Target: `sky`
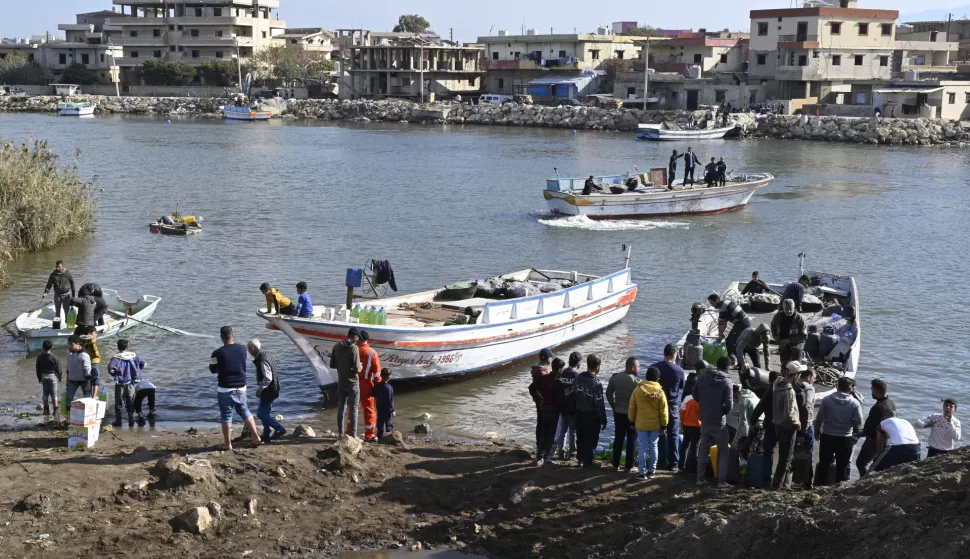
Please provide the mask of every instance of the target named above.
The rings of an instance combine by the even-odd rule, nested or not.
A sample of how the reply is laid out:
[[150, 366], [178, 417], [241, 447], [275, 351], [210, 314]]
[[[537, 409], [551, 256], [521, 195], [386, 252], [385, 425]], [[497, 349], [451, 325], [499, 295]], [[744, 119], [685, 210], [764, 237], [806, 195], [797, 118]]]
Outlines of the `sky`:
[[[364, 1], [280, 0], [280, 18], [287, 21], [289, 27], [361, 28], [389, 31], [402, 13], [417, 13], [428, 19], [438, 34], [446, 38], [453, 32], [455, 41], [469, 42], [482, 35], [496, 34], [497, 30], [508, 30], [511, 34], [529, 27], [546, 34], [551, 29], [558, 33], [591, 32], [600, 26], [608, 26], [615, 21], [636, 21], [663, 28], [692, 28], [749, 30], [748, 12], [752, 9], [788, 8], [798, 4], [796, 0], [737, 0], [729, 4], [720, 0], [693, 0], [688, 10], [677, 2], [614, 0], [603, 6], [584, 0], [558, 0], [554, 2], [523, 2], [519, 0], [489, 0], [485, 3], [456, 0], [372, 0]], [[56, 31], [59, 23], [74, 23], [74, 13], [111, 9], [111, 0], [3, 0], [3, 15], [0, 19], [0, 37], [22, 37]], [[872, 0], [860, 0], [860, 7], [900, 10], [902, 22], [911, 19], [944, 18], [948, 8], [957, 18], [970, 13], [966, 0]], [[919, 18], [906, 18], [917, 14]]]

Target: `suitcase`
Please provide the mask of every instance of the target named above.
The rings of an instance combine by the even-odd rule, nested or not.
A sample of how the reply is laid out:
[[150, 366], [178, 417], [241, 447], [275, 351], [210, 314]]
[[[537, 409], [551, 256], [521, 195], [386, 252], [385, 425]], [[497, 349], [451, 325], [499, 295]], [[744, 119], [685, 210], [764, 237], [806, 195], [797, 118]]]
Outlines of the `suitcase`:
[[799, 440], [796, 444], [792, 461], [792, 483], [798, 486], [802, 486], [812, 481], [813, 472], [812, 469], [812, 457], [808, 450], [808, 445], [804, 443], [802, 435], [799, 435]]
[[752, 452], [747, 463], [747, 466], [745, 478], [745, 483], [751, 487], [756, 488], [762, 488], [764, 467], [764, 454]]

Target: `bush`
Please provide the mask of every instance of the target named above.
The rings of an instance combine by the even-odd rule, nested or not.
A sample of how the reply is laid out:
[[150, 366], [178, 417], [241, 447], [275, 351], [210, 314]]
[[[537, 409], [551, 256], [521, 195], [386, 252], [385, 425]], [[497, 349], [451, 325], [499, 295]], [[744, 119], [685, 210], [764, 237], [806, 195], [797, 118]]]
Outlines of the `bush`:
[[186, 86], [196, 78], [196, 69], [190, 64], [179, 61], [170, 61], [158, 59], [148, 59], [138, 69], [138, 76], [146, 85], [157, 86]]
[[215, 60], [213, 61], [207, 61], [198, 67], [199, 73], [205, 81], [206, 85], [223, 87], [237, 84], [238, 80], [238, 70], [236, 64], [230, 61], [225, 61]]
[[98, 82], [98, 78], [97, 73], [92, 70], [88, 69], [86, 65], [75, 62], [70, 65], [65, 69], [60, 78], [63, 83], [71, 84], [88, 85], [94, 84]]
[[81, 235], [91, 230], [94, 224], [95, 204], [92, 186], [80, 178], [75, 163], [60, 167], [58, 156], [44, 142], [36, 141], [29, 144], [18, 145], [8, 142], [0, 142], [0, 263], [10, 259], [20, 252], [50, 249], [64, 241]]
[[47, 83], [43, 69], [35, 63], [30, 61], [25, 56], [15, 55], [0, 59], [0, 83], [12, 85], [43, 85]]

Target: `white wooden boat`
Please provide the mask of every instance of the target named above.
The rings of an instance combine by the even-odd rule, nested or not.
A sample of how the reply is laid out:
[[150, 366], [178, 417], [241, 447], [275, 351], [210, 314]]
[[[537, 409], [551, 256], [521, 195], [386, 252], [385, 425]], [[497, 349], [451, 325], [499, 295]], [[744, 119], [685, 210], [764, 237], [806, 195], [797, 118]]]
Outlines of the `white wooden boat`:
[[82, 116], [93, 115], [96, 107], [95, 103], [63, 102], [57, 104], [57, 113], [61, 116]]
[[[581, 194], [586, 178], [563, 178], [549, 179], [543, 195], [553, 213], [572, 216], [583, 215], [591, 219], [634, 219], [681, 215], [715, 214], [743, 208], [750, 200], [756, 190], [767, 186], [775, 178], [770, 173], [740, 174], [727, 177], [726, 186], [706, 188], [702, 181], [693, 187], [673, 186], [671, 190], [645, 182], [646, 176], [631, 174], [594, 177], [594, 181], [605, 190], [587, 195]], [[629, 178], [637, 178], [640, 185], [634, 191], [627, 191], [623, 186]], [[611, 193], [610, 187], [624, 190], [619, 194]]]
[[637, 139], [653, 141], [680, 141], [714, 139], [722, 139], [727, 134], [736, 128], [736, 123], [729, 126], [701, 129], [682, 129], [674, 123], [663, 123], [662, 125], [650, 124], [639, 124], [636, 134]]
[[[371, 344], [379, 353], [382, 365], [393, 369], [395, 382], [458, 376], [495, 370], [518, 361], [534, 359], [542, 348], [550, 348], [571, 342], [613, 325], [624, 318], [637, 295], [637, 287], [628, 268], [606, 276], [596, 276], [574, 272], [538, 270], [525, 270], [505, 275], [500, 278], [525, 282], [558, 282], [560, 289], [540, 295], [509, 299], [477, 297], [460, 300], [437, 302], [445, 292], [441, 289], [374, 301], [366, 301], [367, 305], [380, 304], [388, 313], [386, 325], [359, 325], [320, 317], [300, 318], [257, 312], [268, 324], [268, 328], [282, 330], [311, 362], [322, 390], [331, 387], [337, 382], [336, 372], [328, 369], [330, 351], [335, 343], [345, 338], [350, 326], [359, 326], [369, 331]], [[461, 314], [469, 307], [477, 315], [470, 324], [446, 325], [448, 317]]]
[[272, 112], [262, 110], [258, 107], [239, 106], [231, 105], [226, 105], [222, 107], [226, 119], [234, 120], [255, 121], [262, 121], [271, 119], [273, 114]]
[[[802, 271], [812, 279], [812, 285], [805, 290], [807, 294], [816, 294], [828, 308], [827, 310], [806, 309], [802, 314], [808, 327], [815, 325], [820, 332], [825, 325], [833, 325], [840, 337], [840, 344], [827, 355], [808, 359], [817, 364], [823, 364], [849, 378], [856, 378], [861, 348], [861, 324], [858, 289], [854, 278], [825, 272]], [[702, 339], [714, 340], [717, 336], [717, 312], [709, 308], [700, 318], [698, 329]], [[769, 326], [777, 309], [752, 308], [746, 304], [742, 306], [755, 327], [763, 323]], [[816, 378], [816, 406], [827, 395], [835, 391], [834, 379]], [[768, 371], [780, 371], [781, 367], [776, 341], [772, 340], [769, 347]], [[850, 320], [833, 321], [831, 313], [848, 306], [852, 306], [854, 317]], [[739, 295], [746, 285], [747, 281], [735, 281], [728, 286], [725, 296], [732, 297]], [[780, 294], [784, 289], [786, 283], [768, 283], [770, 288]], [[678, 348], [682, 349], [687, 341], [689, 333], [678, 342]], [[732, 369], [733, 381], [739, 382], [736, 369]], [[790, 279], [796, 281], [798, 275]]]
[[[161, 298], [153, 295], [144, 295], [136, 301], [127, 301], [120, 297], [115, 290], [103, 289], [103, 297], [108, 306], [105, 316], [105, 326], [97, 326], [98, 338], [112, 337], [139, 324], [152, 316]], [[23, 340], [28, 352], [39, 351], [45, 340], [51, 340], [55, 347], [66, 346], [68, 338], [74, 333], [74, 328], [66, 328], [65, 317], [61, 317], [64, 328], [53, 330], [53, 320], [55, 316], [54, 304], [52, 303], [39, 309], [22, 314], [16, 319], [12, 329], [13, 335]]]

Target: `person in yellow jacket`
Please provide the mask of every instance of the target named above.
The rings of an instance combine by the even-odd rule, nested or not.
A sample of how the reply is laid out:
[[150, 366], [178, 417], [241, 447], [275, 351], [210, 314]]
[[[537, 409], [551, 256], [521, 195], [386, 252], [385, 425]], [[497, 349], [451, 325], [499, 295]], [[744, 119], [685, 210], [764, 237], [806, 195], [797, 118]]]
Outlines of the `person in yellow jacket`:
[[[648, 367], [646, 374], [646, 380], [640, 383], [632, 393], [628, 409], [628, 419], [636, 427], [638, 439], [638, 458], [639, 478], [644, 479], [654, 479], [658, 458], [658, 440], [662, 436], [669, 421], [668, 405], [665, 394], [659, 383], [660, 371], [658, 367]], [[649, 465], [647, 455], [649, 451]]]
[[266, 299], [267, 309], [266, 313], [270, 314], [293, 315], [296, 310], [296, 306], [286, 297], [281, 294], [277, 288], [273, 288], [267, 283], [260, 284], [260, 290], [264, 295]]

